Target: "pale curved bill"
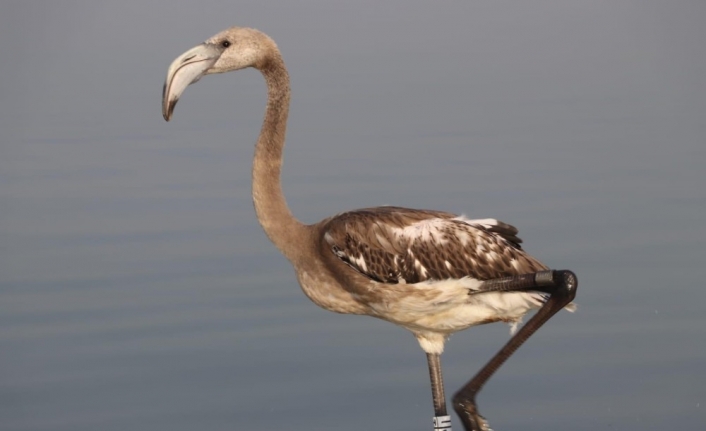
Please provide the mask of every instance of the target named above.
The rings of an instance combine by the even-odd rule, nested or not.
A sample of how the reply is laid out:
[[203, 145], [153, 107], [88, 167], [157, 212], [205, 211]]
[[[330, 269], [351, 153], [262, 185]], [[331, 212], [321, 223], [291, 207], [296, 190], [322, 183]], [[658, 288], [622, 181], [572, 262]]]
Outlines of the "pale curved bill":
[[169, 68], [163, 89], [163, 102], [162, 109], [165, 120], [169, 121], [173, 113], [174, 108], [181, 95], [187, 86], [198, 81], [213, 65], [217, 60], [221, 52], [212, 45], [203, 44], [195, 47], [189, 50], [178, 57], [172, 62]]

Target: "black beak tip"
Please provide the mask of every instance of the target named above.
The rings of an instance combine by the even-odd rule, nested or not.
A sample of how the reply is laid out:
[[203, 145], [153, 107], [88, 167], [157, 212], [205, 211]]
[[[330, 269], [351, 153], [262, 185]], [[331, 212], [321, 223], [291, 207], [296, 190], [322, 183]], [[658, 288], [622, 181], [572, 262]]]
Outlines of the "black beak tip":
[[178, 100], [178, 99], [172, 101], [168, 101], [167, 104], [166, 108], [163, 108], [163, 117], [168, 123], [173, 115], [173, 113], [174, 109]]

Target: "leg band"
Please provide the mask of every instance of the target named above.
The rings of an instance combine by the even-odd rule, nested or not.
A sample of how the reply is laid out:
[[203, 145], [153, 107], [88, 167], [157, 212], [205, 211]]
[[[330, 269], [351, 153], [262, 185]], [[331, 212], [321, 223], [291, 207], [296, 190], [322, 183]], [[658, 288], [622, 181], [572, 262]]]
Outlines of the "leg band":
[[451, 424], [451, 416], [437, 416], [433, 418], [434, 431], [452, 431]]

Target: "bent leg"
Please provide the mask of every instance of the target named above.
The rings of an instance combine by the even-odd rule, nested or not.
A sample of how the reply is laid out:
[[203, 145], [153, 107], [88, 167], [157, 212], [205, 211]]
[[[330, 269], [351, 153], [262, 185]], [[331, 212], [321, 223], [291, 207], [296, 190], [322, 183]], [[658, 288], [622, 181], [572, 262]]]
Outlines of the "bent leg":
[[575, 297], [578, 283], [576, 275], [572, 271], [562, 270], [550, 270], [520, 276], [489, 280], [483, 283], [480, 290], [473, 294], [479, 294], [492, 291], [540, 291], [550, 295], [549, 299], [537, 312], [479, 372], [461, 389], [454, 395], [453, 402], [454, 409], [459, 416], [466, 431], [490, 431], [487, 421], [479, 414], [475, 399], [476, 395], [490, 378], [509, 357], [535, 332], [555, 314], [572, 301]]

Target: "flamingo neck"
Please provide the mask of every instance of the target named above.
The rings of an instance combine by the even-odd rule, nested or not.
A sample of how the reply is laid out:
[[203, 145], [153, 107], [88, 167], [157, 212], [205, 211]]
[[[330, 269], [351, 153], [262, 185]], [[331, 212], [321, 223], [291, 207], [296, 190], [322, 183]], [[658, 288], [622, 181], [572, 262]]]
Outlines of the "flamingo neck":
[[281, 184], [281, 171], [290, 97], [289, 77], [281, 56], [276, 52], [264, 66], [259, 68], [265, 79], [268, 91], [268, 98], [264, 121], [255, 149], [252, 175], [253, 181], [252, 194], [257, 217], [267, 235], [280, 251], [291, 261], [301, 258], [297, 245], [303, 245], [302, 239], [305, 234], [305, 226], [292, 215], [284, 197]]

